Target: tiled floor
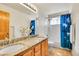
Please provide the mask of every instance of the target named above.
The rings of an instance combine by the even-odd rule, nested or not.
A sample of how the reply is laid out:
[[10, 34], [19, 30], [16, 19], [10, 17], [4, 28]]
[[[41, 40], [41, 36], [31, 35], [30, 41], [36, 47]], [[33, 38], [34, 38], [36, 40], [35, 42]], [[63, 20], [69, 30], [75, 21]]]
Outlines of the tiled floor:
[[49, 47], [49, 56], [71, 56], [71, 51], [69, 50], [64, 49], [60, 48], [57, 48], [53, 47], [55, 48]]

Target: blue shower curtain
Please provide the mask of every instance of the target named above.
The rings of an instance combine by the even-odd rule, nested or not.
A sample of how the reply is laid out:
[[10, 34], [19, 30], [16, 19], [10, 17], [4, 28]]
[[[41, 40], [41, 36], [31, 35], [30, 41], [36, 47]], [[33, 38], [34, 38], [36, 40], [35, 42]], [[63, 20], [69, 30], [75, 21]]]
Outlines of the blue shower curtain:
[[64, 14], [66, 15], [61, 15], [60, 19], [60, 23], [61, 31], [60, 29], [61, 35], [61, 47], [65, 48], [72, 49], [72, 45], [70, 41], [70, 32], [71, 20], [71, 14]]
[[35, 20], [32, 20], [30, 24], [30, 28], [32, 32], [31, 31], [30, 35], [35, 35]]

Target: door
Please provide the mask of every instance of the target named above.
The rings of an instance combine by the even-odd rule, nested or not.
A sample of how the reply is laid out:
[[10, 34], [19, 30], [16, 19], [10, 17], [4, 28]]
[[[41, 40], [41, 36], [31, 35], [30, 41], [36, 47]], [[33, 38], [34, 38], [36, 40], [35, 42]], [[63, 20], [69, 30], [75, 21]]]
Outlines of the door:
[[71, 15], [69, 14], [64, 14], [66, 15], [61, 15], [60, 24], [61, 28], [60, 33], [61, 31], [61, 47], [66, 48], [72, 49], [72, 45], [70, 41], [70, 32], [71, 20]]
[[9, 13], [1, 11], [0, 12], [0, 40], [7, 38], [9, 38]]

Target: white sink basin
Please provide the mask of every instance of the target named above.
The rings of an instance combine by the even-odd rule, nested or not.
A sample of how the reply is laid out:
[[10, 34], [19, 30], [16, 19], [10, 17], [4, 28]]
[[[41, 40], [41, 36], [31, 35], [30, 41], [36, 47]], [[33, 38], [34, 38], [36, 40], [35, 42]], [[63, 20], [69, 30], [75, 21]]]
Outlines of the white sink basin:
[[0, 55], [5, 55], [16, 52], [22, 49], [23, 47], [24, 49], [24, 45], [20, 44], [15, 45], [9, 46], [0, 50]]

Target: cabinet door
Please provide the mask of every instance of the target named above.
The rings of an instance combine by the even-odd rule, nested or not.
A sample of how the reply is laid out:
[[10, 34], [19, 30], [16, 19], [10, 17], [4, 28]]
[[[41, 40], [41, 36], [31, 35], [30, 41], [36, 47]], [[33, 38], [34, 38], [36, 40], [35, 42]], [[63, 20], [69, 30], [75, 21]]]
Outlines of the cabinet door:
[[48, 40], [45, 40], [43, 41], [41, 47], [42, 45], [42, 56], [47, 56], [48, 54]]
[[41, 43], [37, 44], [34, 48], [35, 52], [35, 56], [41, 56]]
[[9, 38], [9, 13], [8, 13], [1, 11], [0, 12], [0, 39], [5, 39], [6, 37]]
[[34, 54], [34, 53], [33, 49], [31, 49], [27, 51], [23, 56], [33, 56]]
[[37, 51], [36, 53], [35, 51], [35, 56], [41, 56], [41, 51]]

